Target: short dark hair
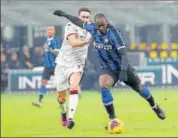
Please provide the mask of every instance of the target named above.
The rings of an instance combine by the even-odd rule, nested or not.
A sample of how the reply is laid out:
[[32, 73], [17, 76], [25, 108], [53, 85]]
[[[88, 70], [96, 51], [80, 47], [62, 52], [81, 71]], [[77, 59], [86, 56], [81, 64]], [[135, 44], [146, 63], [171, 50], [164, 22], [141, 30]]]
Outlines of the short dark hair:
[[102, 18], [106, 19], [105, 15], [103, 13], [99, 13], [95, 15], [94, 20], [96, 21], [98, 19], [104, 19]]
[[91, 12], [88, 8], [84, 7], [83, 7], [79, 9], [78, 14], [79, 16], [81, 12], [89, 12], [91, 15]]

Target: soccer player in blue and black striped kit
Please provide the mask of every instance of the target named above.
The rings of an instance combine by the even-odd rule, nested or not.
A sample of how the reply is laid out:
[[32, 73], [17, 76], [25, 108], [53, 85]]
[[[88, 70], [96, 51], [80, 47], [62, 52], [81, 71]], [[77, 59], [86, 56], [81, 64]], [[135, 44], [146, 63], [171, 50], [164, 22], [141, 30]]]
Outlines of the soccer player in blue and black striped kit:
[[56, 65], [55, 63], [56, 55], [57, 55], [62, 44], [62, 42], [60, 38], [56, 36], [55, 35], [55, 27], [53, 26], [48, 26], [47, 29], [47, 37], [45, 41], [44, 48], [44, 68], [42, 76], [42, 80], [41, 84], [42, 82], [40, 89], [39, 97], [38, 101], [34, 101], [33, 100], [32, 105], [40, 107], [42, 106], [42, 100], [47, 91], [46, 84], [47, 86], [48, 81], [53, 74], [54, 76], [54, 70]]
[[53, 14], [58, 16], [62, 16], [68, 19], [75, 24], [85, 29], [92, 34], [95, 45], [95, 47], [99, 55], [102, 69], [99, 79], [100, 89], [102, 97], [102, 100], [110, 119], [113, 123], [114, 125], [116, 116], [114, 110], [113, 99], [110, 88], [112, 88], [117, 81], [121, 81], [132, 88], [135, 91], [149, 103], [153, 110], [160, 119], [165, 119], [166, 117], [165, 113], [163, 111], [158, 105], [155, 101], [149, 90], [146, 86], [142, 86], [140, 79], [137, 74], [135, 70], [129, 63], [126, 47], [120, 31], [115, 28], [114, 26], [109, 23], [104, 14], [100, 13], [95, 15], [94, 19], [94, 23], [90, 23], [90, 24], [84, 22], [79, 19], [60, 10], [56, 10]]

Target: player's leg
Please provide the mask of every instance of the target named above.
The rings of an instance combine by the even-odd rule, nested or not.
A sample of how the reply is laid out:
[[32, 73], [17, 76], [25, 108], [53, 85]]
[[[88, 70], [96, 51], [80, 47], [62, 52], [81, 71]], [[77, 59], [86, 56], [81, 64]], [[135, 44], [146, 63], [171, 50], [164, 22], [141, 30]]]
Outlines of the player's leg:
[[[103, 69], [101, 72], [99, 79], [100, 90], [102, 98], [102, 101], [107, 112], [110, 120], [111, 121], [111, 125], [115, 126], [117, 123], [116, 114], [115, 116], [115, 111], [114, 107], [112, 94], [110, 90], [110, 88], [114, 86], [114, 85], [118, 80], [118, 73], [116, 72], [111, 71], [108, 69]], [[107, 126], [106, 124], [105, 129], [108, 130], [108, 125]]]
[[69, 117], [68, 122], [68, 126], [66, 126], [70, 129], [72, 129], [75, 124], [73, 120], [76, 109], [78, 104], [79, 98], [79, 93], [80, 89], [79, 84], [82, 77], [82, 72], [75, 72], [71, 74], [69, 78], [70, 90], [69, 100], [69, 104], [68, 119]]
[[165, 117], [166, 117], [164, 112], [163, 111], [158, 105], [155, 101], [153, 96], [152, 95], [150, 91], [147, 87], [142, 85], [140, 79], [137, 74], [134, 68], [130, 66], [129, 66], [127, 71], [128, 75], [128, 81], [126, 82], [125, 83], [130, 86], [132, 87], [132, 89], [139, 93], [139, 95], [145, 99], [150, 105], [160, 119], [165, 119]]
[[54, 68], [48, 68], [46, 67], [43, 73], [42, 80], [42, 84], [40, 88], [39, 101], [40, 102], [42, 102], [42, 100], [46, 94], [47, 90], [46, 85], [48, 84], [48, 80], [50, 80], [50, 78], [53, 74], [54, 76]]
[[61, 123], [64, 127], [65, 126], [67, 125], [67, 107], [66, 103], [68, 88], [69, 90], [68, 80], [66, 76], [64, 74], [64, 67], [56, 65], [55, 70], [54, 76], [54, 80], [56, 85], [57, 94], [58, 98], [58, 102], [60, 106], [61, 110], [61, 115], [60, 117]]
[[47, 90], [46, 86], [48, 83], [49, 78], [50, 80], [51, 75], [55, 74], [54, 73], [54, 68], [49, 68], [45, 67], [43, 73], [42, 79], [42, 83], [40, 88], [39, 101], [40, 102], [42, 102], [43, 99], [46, 94]]
[[42, 79], [42, 83], [40, 89], [39, 99], [38, 99], [41, 104], [43, 98], [46, 94], [47, 90], [46, 86], [48, 82], [48, 80], [46, 79]]
[[58, 91], [57, 94], [57, 100], [60, 106], [61, 112], [61, 124], [64, 126], [68, 125], [67, 124], [67, 104], [66, 106], [67, 94], [68, 90], [63, 90], [65, 91]]
[[42, 105], [42, 100], [47, 91], [46, 84], [47, 86], [48, 80], [49, 80], [52, 73], [52, 69], [50, 69], [46, 67], [44, 67], [43, 74], [42, 75], [42, 79], [41, 83], [39, 96], [38, 101], [34, 101], [31, 103], [35, 106], [41, 107]]
[[113, 99], [112, 94], [110, 90], [111, 87], [113, 86], [114, 82], [113, 78], [108, 74], [101, 74], [99, 78], [99, 82], [101, 95], [102, 97], [102, 101], [109, 116], [109, 120], [110, 118], [111, 120], [116, 118], [114, 107], [113, 103]]
[[34, 101], [33, 100], [32, 105], [39, 107], [42, 107], [42, 100], [47, 91], [46, 85], [47, 85], [48, 80], [42, 79], [42, 83], [41, 84], [39, 96], [38, 101]]

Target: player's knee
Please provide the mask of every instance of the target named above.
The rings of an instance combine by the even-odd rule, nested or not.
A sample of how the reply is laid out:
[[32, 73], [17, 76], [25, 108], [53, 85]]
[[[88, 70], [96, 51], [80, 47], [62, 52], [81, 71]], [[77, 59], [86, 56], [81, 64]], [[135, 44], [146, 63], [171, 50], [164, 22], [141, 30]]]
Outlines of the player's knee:
[[66, 100], [66, 94], [62, 92], [60, 94], [59, 92], [58, 98], [59, 99], [57, 99], [59, 104], [63, 104]]
[[101, 82], [100, 83], [100, 88], [103, 89], [109, 89], [110, 87], [110, 83], [104, 82], [105, 81]]
[[108, 89], [112, 87], [113, 83], [113, 80], [109, 77], [111, 76], [105, 75], [101, 75], [99, 79], [99, 84], [101, 89], [104, 88]]
[[99, 84], [101, 89], [106, 89], [104, 88], [109, 89], [110, 87], [110, 82], [109, 81], [105, 81], [101, 79], [100, 78]]
[[58, 96], [58, 100], [57, 98], [59, 104], [63, 104], [66, 100], [66, 99], [59, 97]]
[[42, 85], [45, 86], [47, 85], [47, 80], [42, 80]]

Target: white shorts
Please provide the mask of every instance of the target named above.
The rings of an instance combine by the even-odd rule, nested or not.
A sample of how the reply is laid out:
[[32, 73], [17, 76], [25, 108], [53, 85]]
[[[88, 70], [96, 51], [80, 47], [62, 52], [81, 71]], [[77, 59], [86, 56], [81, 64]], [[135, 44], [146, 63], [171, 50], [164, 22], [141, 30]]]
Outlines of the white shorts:
[[83, 72], [84, 67], [80, 65], [77, 65], [73, 67], [68, 67], [60, 65], [56, 65], [54, 74], [54, 78], [57, 91], [58, 92], [63, 91], [69, 89], [69, 78], [72, 73], [77, 72]]

